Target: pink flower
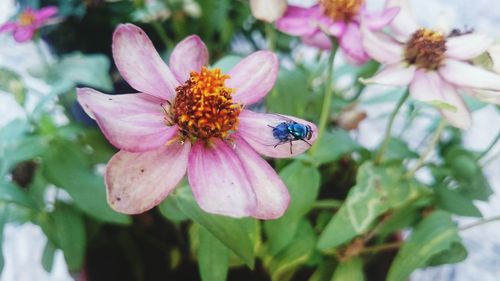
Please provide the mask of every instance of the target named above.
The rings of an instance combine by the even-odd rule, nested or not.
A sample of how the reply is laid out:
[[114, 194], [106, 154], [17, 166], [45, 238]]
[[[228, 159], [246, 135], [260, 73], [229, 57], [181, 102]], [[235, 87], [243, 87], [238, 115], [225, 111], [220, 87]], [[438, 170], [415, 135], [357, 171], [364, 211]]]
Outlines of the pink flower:
[[281, 144], [273, 135], [273, 127], [291, 120], [311, 128], [310, 143], [316, 140], [316, 127], [309, 122], [295, 118], [249, 111], [245, 107], [261, 100], [273, 88], [278, 72], [278, 59], [272, 52], [259, 51], [245, 58], [225, 75], [218, 69], [206, 69], [209, 61], [208, 50], [198, 36], [189, 36], [177, 45], [170, 56], [170, 67], [164, 63], [144, 31], [132, 24], [122, 24], [114, 31], [112, 47], [113, 56], [118, 69], [126, 81], [140, 93], [119, 95], [106, 95], [89, 88], [77, 89], [78, 100], [90, 116], [94, 118], [109, 141], [120, 150], [108, 163], [105, 174], [108, 201], [112, 208], [122, 213], [135, 214], [151, 209], [171, 193], [186, 172], [195, 198], [201, 208], [207, 212], [237, 217], [251, 216], [262, 219], [273, 219], [281, 216], [288, 207], [289, 195], [285, 185], [270, 165], [260, 157], [258, 153], [271, 157], [289, 157], [303, 152], [310, 147], [305, 141], [293, 141], [293, 153], [290, 154], [290, 143]]
[[12, 32], [13, 36], [16, 41], [20, 43], [25, 42], [31, 40], [38, 29], [46, 24], [49, 19], [55, 15], [58, 11], [57, 7], [53, 6], [48, 6], [39, 10], [35, 10], [28, 8], [22, 12], [19, 16], [16, 21], [11, 21], [4, 24], [0, 26], [0, 32]]
[[[404, 0], [388, 0], [387, 7], [399, 6], [402, 10], [394, 20], [391, 26], [395, 33], [395, 39], [381, 33], [374, 33], [367, 28], [362, 28], [364, 46], [369, 55], [381, 63], [387, 65], [377, 74], [366, 82], [396, 86], [409, 86], [410, 93], [413, 98], [436, 105], [441, 108], [442, 115], [455, 127], [466, 129], [471, 126], [471, 115], [458, 91], [474, 94], [473, 90], [486, 90], [491, 92], [482, 93], [498, 102], [500, 98], [498, 92], [492, 92], [500, 90], [500, 75], [494, 73], [477, 66], [472, 65], [471, 60], [485, 52], [492, 45], [493, 40], [485, 36], [469, 32], [460, 32], [456, 30], [447, 35], [441, 32], [425, 28], [419, 28], [408, 9], [408, 3]], [[481, 94], [475, 97], [482, 98]]]
[[368, 12], [364, 0], [320, 0], [319, 3], [309, 8], [305, 8], [289, 6], [283, 18], [276, 22], [277, 29], [289, 34], [296, 36], [301, 36], [303, 42], [316, 47], [327, 50], [331, 48], [331, 42], [325, 32], [337, 38], [341, 48], [348, 59], [354, 63], [359, 64], [366, 63], [370, 58], [361, 45], [361, 40], [360, 23], [362, 18], [368, 28], [375, 30], [379, 30], [387, 26], [398, 13], [399, 8], [394, 8], [386, 9], [381, 12]]

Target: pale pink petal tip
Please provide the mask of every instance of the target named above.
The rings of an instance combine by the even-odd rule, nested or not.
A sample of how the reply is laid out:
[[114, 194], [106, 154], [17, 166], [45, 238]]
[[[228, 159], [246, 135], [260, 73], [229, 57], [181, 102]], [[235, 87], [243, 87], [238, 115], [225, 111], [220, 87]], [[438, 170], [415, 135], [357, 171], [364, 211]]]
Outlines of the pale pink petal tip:
[[188, 179], [195, 198], [199, 206], [205, 211], [209, 213], [217, 214], [234, 217], [246, 217], [251, 216], [256, 212], [257, 206], [257, 200], [250, 181], [248, 179], [244, 168], [238, 156], [230, 146], [221, 140], [215, 140], [212, 145], [207, 145], [203, 142], [196, 142], [193, 146], [189, 156], [188, 175]]
[[177, 45], [172, 52], [169, 63], [172, 71], [176, 78], [181, 84], [188, 80], [191, 71], [199, 72], [203, 66], [208, 65], [209, 59], [209, 53], [207, 48], [203, 41], [196, 35], [191, 35], [186, 38]]
[[[257, 113], [247, 110], [243, 110], [240, 115], [240, 122], [238, 130], [238, 135], [242, 137], [251, 147], [259, 153], [266, 156], [276, 158], [289, 158], [301, 154], [310, 148], [310, 144], [312, 145], [316, 141], [317, 135], [317, 128], [313, 123], [294, 117], [284, 115]], [[290, 150], [290, 143], [280, 143], [273, 135], [273, 128], [284, 122], [289, 122], [292, 121], [308, 126], [312, 132], [311, 139], [303, 141], [301, 140], [296, 140], [292, 142], [291, 151]]]
[[317, 20], [321, 14], [319, 11], [317, 6], [310, 8], [306, 8], [298, 7], [290, 5], [282, 18], [277, 20], [275, 24], [277, 29], [281, 31], [289, 34], [295, 36], [305, 36], [310, 35], [318, 31], [318, 27]]
[[113, 36], [112, 50], [115, 63], [119, 71], [125, 80], [135, 89], [141, 92], [166, 100], [171, 100], [175, 95], [175, 90], [179, 83], [169, 68], [161, 58], [155, 49], [151, 41], [142, 29], [132, 24], [120, 24], [115, 30]]
[[257, 102], [267, 95], [267, 94], [273, 87], [278, 74], [279, 64], [278, 58], [274, 53], [267, 51], [258, 51], [245, 58], [236, 65], [228, 74], [230, 77], [226, 82], [227, 87], [235, 89], [233, 96], [234, 101], [241, 103], [244, 105], [249, 105]]
[[385, 64], [390, 64], [402, 61], [404, 59], [403, 54], [403, 46], [388, 36], [382, 33], [377, 33], [373, 32], [366, 27], [363, 23], [361, 26], [362, 40], [363, 47], [370, 57], [379, 62]]
[[469, 63], [457, 60], [450, 59], [446, 59], [438, 70], [441, 76], [447, 81], [455, 85], [467, 88], [485, 90], [500, 91], [500, 75], [484, 69], [479, 66], [475, 66]]
[[462, 60], [467, 60], [472, 59], [479, 56], [487, 51], [491, 47], [494, 42], [492, 38], [480, 34], [473, 33], [464, 35], [450, 38], [447, 39], [446, 46], [447, 48], [446, 55], [451, 58]]
[[364, 15], [363, 20], [367, 27], [372, 30], [378, 30], [383, 28], [391, 23], [398, 14], [400, 12], [400, 8], [398, 7], [392, 7], [387, 9], [386, 9], [381, 12], [368, 12]]
[[155, 150], [138, 153], [133, 153], [121, 151], [114, 155], [109, 162], [106, 168], [105, 177], [105, 181], [107, 189], [107, 199], [110, 206], [118, 212], [128, 214], [137, 214], [142, 213], [152, 208], [160, 203], [176, 186], [183, 177], [186, 172], [190, 147], [189, 142], [181, 146], [177, 141], [167, 146], [162, 146]]
[[150, 150], [164, 145], [173, 137], [177, 135], [177, 126], [170, 127], [165, 124], [164, 115], [161, 105], [161, 100], [145, 94], [107, 95], [89, 88], [79, 88], [77, 91], [77, 99], [83, 108], [90, 117], [96, 120], [103, 133], [112, 145], [120, 149], [132, 152], [137, 152]]

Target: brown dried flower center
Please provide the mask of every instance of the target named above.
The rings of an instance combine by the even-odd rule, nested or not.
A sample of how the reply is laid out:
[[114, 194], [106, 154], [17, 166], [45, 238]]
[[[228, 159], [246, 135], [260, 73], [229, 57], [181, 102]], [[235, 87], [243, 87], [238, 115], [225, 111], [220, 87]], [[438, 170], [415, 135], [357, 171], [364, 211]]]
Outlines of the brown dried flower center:
[[446, 52], [446, 37], [442, 33], [424, 28], [416, 31], [407, 43], [405, 51], [405, 59], [410, 64], [416, 65], [417, 67], [432, 70], [437, 69], [443, 60]]
[[172, 121], [177, 124], [183, 137], [192, 140], [200, 139], [207, 140], [211, 138], [217, 138], [226, 139], [231, 132], [236, 130], [238, 123], [238, 117], [242, 109], [242, 105], [233, 103], [232, 96], [233, 89], [225, 87], [225, 82], [230, 76], [222, 74], [219, 68], [210, 70], [204, 67], [199, 73], [194, 71], [190, 73], [190, 79], [176, 89], [176, 97], [172, 105], [171, 110]]
[[320, 4], [324, 11], [325, 15], [329, 17], [335, 21], [349, 21], [353, 19], [359, 12], [365, 1], [363, 0], [320, 0]]

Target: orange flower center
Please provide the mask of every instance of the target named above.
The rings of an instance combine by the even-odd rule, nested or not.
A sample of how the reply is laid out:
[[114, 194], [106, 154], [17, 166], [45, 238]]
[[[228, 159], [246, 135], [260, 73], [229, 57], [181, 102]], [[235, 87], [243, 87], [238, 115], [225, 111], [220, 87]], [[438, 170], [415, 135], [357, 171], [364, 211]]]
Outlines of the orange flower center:
[[433, 70], [437, 69], [443, 60], [446, 50], [446, 37], [442, 33], [424, 28], [416, 31], [407, 43], [405, 51], [405, 59], [410, 64], [416, 65], [418, 67]]
[[22, 26], [28, 26], [32, 24], [35, 20], [35, 14], [31, 11], [24, 11], [19, 17], [18, 19], [18, 23]]
[[353, 19], [359, 12], [365, 1], [363, 0], [320, 0], [320, 4], [324, 11], [325, 15], [329, 17], [335, 21], [349, 21]]
[[219, 68], [210, 70], [203, 67], [199, 73], [194, 71], [190, 73], [190, 78], [182, 85], [176, 88], [176, 96], [170, 112], [172, 117], [172, 121], [178, 125], [183, 139], [188, 139], [192, 141], [199, 139], [207, 141], [211, 138], [217, 138], [226, 139], [230, 133], [236, 130], [238, 125], [238, 117], [242, 109], [242, 105], [233, 103], [232, 97], [233, 89], [225, 87], [225, 82], [230, 76], [222, 74]]

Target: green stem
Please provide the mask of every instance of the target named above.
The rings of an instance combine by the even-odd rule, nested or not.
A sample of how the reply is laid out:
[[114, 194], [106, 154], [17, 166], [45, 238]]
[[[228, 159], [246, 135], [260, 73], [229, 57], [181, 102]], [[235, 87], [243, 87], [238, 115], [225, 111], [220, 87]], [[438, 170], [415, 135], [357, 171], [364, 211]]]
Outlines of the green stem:
[[314, 153], [318, 146], [326, 128], [327, 124], [330, 114], [333, 92], [332, 85], [333, 80], [333, 76], [334, 70], [333, 72], [334, 63], [336, 55], [338, 49], [338, 45], [335, 39], [332, 38], [332, 47], [329, 58], [327, 67], [327, 76], [325, 84], [325, 90], [323, 102], [322, 109], [318, 126], [318, 136], [314, 146], [311, 148], [310, 153]]
[[268, 48], [269, 51], [274, 51], [276, 47], [276, 36], [274, 26], [271, 24], [266, 24], [265, 26], [265, 30]]
[[320, 200], [315, 202], [313, 206], [314, 209], [339, 209], [343, 204], [343, 202], [339, 200], [333, 199], [327, 199], [323, 200]]
[[388, 124], [385, 131], [384, 138], [383, 142], [375, 158], [374, 163], [378, 164], [382, 161], [385, 151], [386, 150], [390, 140], [391, 133], [395, 118], [397, 114], [406, 100], [409, 96], [409, 90], [406, 90], [404, 94], [401, 97], [389, 118]]
[[493, 148], [500, 139], [500, 130], [497, 135], [490, 145], [488, 146], [486, 150], [481, 153], [477, 158], [477, 160], [479, 160], [488, 154]]
[[172, 47], [167, 35], [161, 24], [158, 22], [154, 21], [153, 23], [152, 21], [152, 25], [155, 30], [165, 46], [165, 47], [168, 51]]
[[461, 227], [458, 229], [461, 231], [467, 230], [475, 227], [478, 226], [492, 222], [496, 221], [500, 221], [500, 216], [496, 216], [491, 218], [483, 219], [478, 221]]
[[405, 176], [405, 177], [409, 178], [413, 176], [417, 170], [424, 166], [425, 162], [431, 153], [434, 151], [435, 147], [438, 143], [442, 134], [447, 123], [444, 119], [441, 119], [441, 120], [438, 126], [435, 131], [433, 136], [428, 146], [425, 150], [421, 155], [414, 167], [411, 169], [409, 171]]
[[383, 251], [396, 250], [400, 248], [404, 243], [404, 241], [398, 241], [396, 242], [395, 242], [384, 244], [374, 246], [370, 247], [367, 247], [362, 250], [361, 250], [360, 254], [374, 254]]

